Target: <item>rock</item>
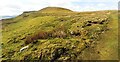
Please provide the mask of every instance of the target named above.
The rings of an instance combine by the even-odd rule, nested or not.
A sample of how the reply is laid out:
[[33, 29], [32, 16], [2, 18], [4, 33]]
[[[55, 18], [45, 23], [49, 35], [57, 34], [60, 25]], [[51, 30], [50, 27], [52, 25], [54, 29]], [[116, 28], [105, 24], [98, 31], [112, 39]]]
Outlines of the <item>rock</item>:
[[26, 46], [20, 49], [20, 53], [21, 52], [29, 47], [29, 45]]

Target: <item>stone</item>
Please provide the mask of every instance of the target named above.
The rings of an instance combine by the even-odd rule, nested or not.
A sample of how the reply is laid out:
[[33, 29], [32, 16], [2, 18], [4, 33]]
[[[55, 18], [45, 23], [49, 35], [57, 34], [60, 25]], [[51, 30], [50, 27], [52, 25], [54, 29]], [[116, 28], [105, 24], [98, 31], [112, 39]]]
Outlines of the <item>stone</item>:
[[29, 45], [26, 46], [21, 48], [20, 51], [21, 52], [29, 47]]

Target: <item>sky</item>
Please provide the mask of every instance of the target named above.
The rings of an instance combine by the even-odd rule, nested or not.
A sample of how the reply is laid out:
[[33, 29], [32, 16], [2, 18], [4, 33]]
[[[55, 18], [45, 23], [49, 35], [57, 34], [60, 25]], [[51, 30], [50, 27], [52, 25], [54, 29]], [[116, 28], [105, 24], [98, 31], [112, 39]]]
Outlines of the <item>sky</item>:
[[105, 10], [117, 10], [118, 8], [118, 4], [119, 0], [0, 0], [0, 16], [11, 16], [18, 15], [24, 12], [25, 11], [36, 11], [42, 9], [42, 8], [50, 6], [51, 7], [61, 7], [70, 9], [74, 11], [80, 11], [78, 12], [86, 11], [90, 11]]

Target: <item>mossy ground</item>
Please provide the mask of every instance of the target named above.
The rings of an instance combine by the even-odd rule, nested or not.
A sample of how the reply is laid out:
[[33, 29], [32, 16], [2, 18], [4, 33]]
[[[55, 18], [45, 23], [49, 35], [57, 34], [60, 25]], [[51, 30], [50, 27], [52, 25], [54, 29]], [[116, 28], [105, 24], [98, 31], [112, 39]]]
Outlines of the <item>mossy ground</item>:
[[[57, 13], [57, 12], [48, 13], [37, 11], [39, 12], [28, 12], [24, 13], [17, 17], [10, 19], [2, 20], [2, 36], [3, 36], [1, 44], [2, 46], [2, 59], [5, 60], [9, 59], [14, 60], [48, 60], [52, 61], [59, 60], [102, 60], [116, 60], [118, 59], [117, 54], [118, 56], [118, 49], [117, 51], [118, 45], [118, 26], [117, 11], [106, 11], [86, 12], [71, 12], [71, 11], [67, 13], [66, 10], [63, 14], [62, 12]], [[42, 37], [37, 37], [33, 34], [40, 32], [41, 31], [49, 33], [50, 31], [51, 36], [47, 35], [43, 35]], [[28, 40], [25, 39], [29, 36], [35, 39], [33, 40], [26, 44], [24, 43]], [[30, 47], [24, 50], [25, 51], [20, 52], [20, 49], [28, 44], [29, 46]]]

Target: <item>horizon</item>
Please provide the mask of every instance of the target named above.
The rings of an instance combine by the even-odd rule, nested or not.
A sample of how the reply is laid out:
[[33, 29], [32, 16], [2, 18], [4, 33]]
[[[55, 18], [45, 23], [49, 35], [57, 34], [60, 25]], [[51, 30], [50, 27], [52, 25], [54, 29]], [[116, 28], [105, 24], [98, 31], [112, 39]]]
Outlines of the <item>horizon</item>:
[[[69, 9], [73, 11], [82, 12], [93, 11], [97, 11], [112, 10], [118, 10], [118, 3], [119, 1], [117, 0], [112, 1], [114, 0], [108, 0], [104, 1], [104, 0], [99, 1], [91, 0], [83, 0], [85, 1], [79, 0], [71, 0], [67, 1], [61, 0], [49, 0], [47, 1], [43, 0], [39, 1], [29, 0], [30, 1], [26, 0], [26, 1], [21, 0], [17, 1], [15, 0], [11, 0], [11, 2], [7, 1], [8, 0], [4, 0], [0, 2], [1, 3], [0, 6], [1, 11], [0, 12], [1, 13], [0, 16], [14, 16], [19, 15], [26, 11], [37, 11], [43, 8], [48, 7], [60, 7]], [[5, 4], [2, 4], [3, 3]]]
[[[89, 11], [91, 10], [85, 11], [74, 11], [75, 12], [91, 12], [104, 11], [115, 11], [113, 10], [117, 11], [117, 9], [112, 9], [108, 10], [106, 9], [104, 10], [95, 10]], [[18, 16], [22, 14], [25, 12], [32, 12], [32, 10], [31, 11], [25, 11], [21, 12], [21, 14], [15, 15], [4, 15], [0, 17], [13, 17]], [[34, 11], [40, 11], [38, 10], [33, 10]], [[69, 10], [73, 11], [70, 8]], [[40, 10], [43, 9], [42, 7]], [[59, 8], [64, 8], [62, 7], [61, 7]], [[44, 8], [46, 8], [45, 6]], [[66, 9], [68, 9], [67, 7]]]

